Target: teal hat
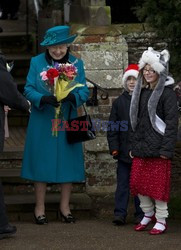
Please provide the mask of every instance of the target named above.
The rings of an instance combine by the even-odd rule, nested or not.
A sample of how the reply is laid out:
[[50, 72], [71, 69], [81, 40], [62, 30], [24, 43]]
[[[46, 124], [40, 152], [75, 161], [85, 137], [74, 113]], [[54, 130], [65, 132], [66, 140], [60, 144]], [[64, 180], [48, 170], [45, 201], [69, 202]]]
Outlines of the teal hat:
[[48, 29], [45, 34], [44, 39], [40, 44], [42, 46], [49, 46], [61, 44], [72, 43], [76, 37], [78, 35], [73, 35], [71, 36], [69, 35], [70, 31], [70, 27], [68, 26], [55, 26], [55, 27]]

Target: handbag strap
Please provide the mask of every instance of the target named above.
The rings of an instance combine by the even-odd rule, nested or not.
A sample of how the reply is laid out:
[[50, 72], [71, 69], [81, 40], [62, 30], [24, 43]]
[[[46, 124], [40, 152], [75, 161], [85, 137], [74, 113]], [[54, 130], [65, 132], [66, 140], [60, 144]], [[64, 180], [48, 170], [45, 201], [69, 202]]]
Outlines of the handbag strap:
[[[69, 110], [68, 121], [70, 118], [70, 117], [72, 109], [72, 104]], [[86, 116], [87, 114], [87, 112], [85, 107], [83, 103], [82, 105], [85, 113]]]

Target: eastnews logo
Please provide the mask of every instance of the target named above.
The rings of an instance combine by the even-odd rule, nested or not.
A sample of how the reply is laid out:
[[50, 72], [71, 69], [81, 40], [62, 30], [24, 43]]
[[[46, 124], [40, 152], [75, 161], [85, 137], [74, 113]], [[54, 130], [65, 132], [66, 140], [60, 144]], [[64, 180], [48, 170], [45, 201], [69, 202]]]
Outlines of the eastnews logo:
[[[93, 125], [91, 129], [93, 131], [101, 132], [114, 131], [119, 131], [124, 132], [128, 131], [128, 121], [125, 120], [121, 121], [109, 121], [97, 119], [92, 119], [92, 125]], [[90, 121], [82, 121], [72, 120], [70, 124], [68, 121], [60, 119], [52, 119], [52, 131], [86, 131], [88, 130], [89, 122]]]

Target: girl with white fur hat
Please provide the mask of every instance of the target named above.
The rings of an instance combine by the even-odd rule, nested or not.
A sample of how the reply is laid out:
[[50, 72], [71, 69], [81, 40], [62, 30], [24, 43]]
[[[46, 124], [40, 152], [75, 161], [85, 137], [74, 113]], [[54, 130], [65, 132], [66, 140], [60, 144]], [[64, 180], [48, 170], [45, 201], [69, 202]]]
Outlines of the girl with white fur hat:
[[133, 195], [138, 195], [140, 202], [140, 206], [145, 214], [140, 224], [135, 226], [135, 231], [143, 231], [150, 223], [155, 221], [156, 223], [149, 233], [153, 235], [161, 234], [166, 231], [167, 227], [166, 220], [168, 216], [167, 202], [169, 201], [170, 183], [171, 162], [174, 152], [175, 141], [176, 143], [178, 121], [177, 112], [177, 101], [175, 93], [173, 89], [174, 79], [168, 76], [168, 69], [169, 53], [166, 49], [161, 52], [156, 51], [149, 47], [142, 55], [139, 64], [140, 71], [136, 85], [133, 92], [130, 109], [130, 120], [133, 132], [131, 139], [131, 149], [130, 154], [133, 159], [130, 184], [131, 191]]

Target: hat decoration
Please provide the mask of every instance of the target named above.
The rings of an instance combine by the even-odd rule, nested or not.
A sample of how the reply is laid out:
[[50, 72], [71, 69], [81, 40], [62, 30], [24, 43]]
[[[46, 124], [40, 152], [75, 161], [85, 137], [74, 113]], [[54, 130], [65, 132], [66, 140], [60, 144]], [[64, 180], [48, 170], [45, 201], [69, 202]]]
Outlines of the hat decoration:
[[122, 82], [125, 89], [128, 90], [127, 87], [127, 81], [128, 77], [132, 76], [136, 78], [138, 77], [139, 71], [139, 66], [136, 64], [130, 64], [130, 66], [129, 64], [127, 68], [126, 68], [122, 78]]
[[168, 51], [167, 50], [163, 50], [162, 52], [155, 51], [152, 47], [148, 47], [148, 50], [144, 51], [140, 60], [139, 61], [139, 69], [141, 70], [147, 64], [149, 64], [152, 68], [153, 69], [159, 74], [165, 69], [166, 65], [169, 60], [170, 56]]
[[70, 35], [70, 27], [65, 25], [66, 26], [56, 26], [47, 30], [45, 34], [44, 39], [40, 44], [42, 46], [51, 46], [61, 44], [65, 44], [72, 43], [76, 37], [78, 35]]

